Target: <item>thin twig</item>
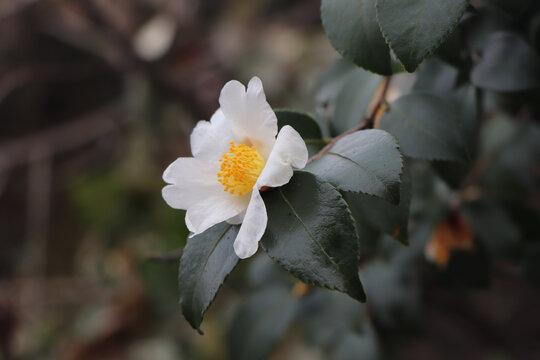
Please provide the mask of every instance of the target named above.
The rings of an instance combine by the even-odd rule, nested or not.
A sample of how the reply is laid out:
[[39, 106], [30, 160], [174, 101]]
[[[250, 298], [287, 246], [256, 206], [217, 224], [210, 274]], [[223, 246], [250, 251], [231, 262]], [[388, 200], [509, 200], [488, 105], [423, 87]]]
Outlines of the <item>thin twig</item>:
[[382, 83], [382, 87], [371, 112], [368, 116], [363, 119], [362, 122], [355, 127], [335, 137], [316, 154], [308, 160], [308, 164], [309, 163], [320, 158], [334, 146], [337, 141], [348, 135], [357, 131], [373, 127], [376, 115], [379, 110], [384, 103], [386, 95], [388, 90], [391, 77], [385, 77]]

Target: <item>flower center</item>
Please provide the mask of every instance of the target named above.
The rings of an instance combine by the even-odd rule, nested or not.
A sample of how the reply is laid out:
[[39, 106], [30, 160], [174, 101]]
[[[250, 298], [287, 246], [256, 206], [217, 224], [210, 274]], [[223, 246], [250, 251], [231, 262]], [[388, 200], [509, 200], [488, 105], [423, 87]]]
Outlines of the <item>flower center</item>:
[[224, 185], [224, 191], [241, 196], [251, 191], [264, 167], [265, 163], [263, 158], [254, 148], [241, 143], [237, 144], [230, 142], [229, 154], [223, 154], [219, 161], [221, 164], [220, 171], [217, 175], [219, 182]]

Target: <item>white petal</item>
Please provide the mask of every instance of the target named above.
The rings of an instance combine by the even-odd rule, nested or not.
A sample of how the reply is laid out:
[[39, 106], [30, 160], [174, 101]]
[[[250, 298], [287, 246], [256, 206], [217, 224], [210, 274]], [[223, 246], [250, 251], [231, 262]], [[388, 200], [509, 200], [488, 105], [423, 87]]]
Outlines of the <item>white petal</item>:
[[174, 185], [166, 185], [162, 190], [162, 195], [167, 204], [171, 207], [177, 209], [181, 209], [185, 210], [191, 205], [203, 199], [207, 196], [205, 191], [201, 191], [201, 189], [192, 189], [180, 188]]
[[186, 183], [192, 184], [201, 183], [206, 185], [219, 184], [217, 180], [217, 174], [220, 168], [220, 163], [217, 161], [210, 161], [192, 158], [190, 157], [182, 157], [177, 159], [167, 167], [163, 174], [163, 180], [170, 184], [180, 185]]
[[246, 212], [247, 211], [243, 211], [243, 212], [227, 220], [227, 223], [234, 225], [237, 225], [242, 223], [244, 219]]
[[173, 185], [165, 186], [162, 190], [162, 194], [165, 201], [172, 207], [178, 209], [186, 209], [194, 203], [213, 195], [222, 195], [223, 191], [223, 187], [217, 180], [217, 174], [219, 170], [219, 162], [215, 161], [208, 161], [191, 158], [179, 158], [170, 164], [164, 172], [163, 177], [164, 181]]
[[208, 197], [198, 202], [193, 204], [187, 209], [186, 218], [186, 224], [190, 226], [189, 230], [197, 234], [201, 233], [213, 226], [217, 224], [232, 218], [243, 212], [248, 207], [249, 199], [249, 195], [240, 196], [229, 194], [223, 191], [221, 195]]
[[227, 83], [222, 90], [219, 101], [223, 112], [228, 121], [232, 124], [233, 131], [236, 138], [243, 142], [249, 142], [256, 147], [260, 154], [266, 159], [269, 155], [275, 141], [275, 137], [277, 133], [277, 119], [273, 111], [267, 102], [260, 78], [255, 77], [249, 82], [247, 92], [243, 85], [239, 82], [234, 80]]
[[202, 120], [198, 122], [191, 135], [190, 140], [192, 153], [195, 158], [209, 160], [216, 160], [221, 158], [222, 154], [228, 152], [230, 146], [230, 142], [235, 140], [233, 136], [231, 125], [227, 121], [221, 109], [218, 109], [211, 118], [210, 122]]
[[308, 158], [308, 152], [304, 141], [298, 133], [290, 126], [286, 125], [280, 130], [275, 144], [263, 170], [260, 175], [257, 181], [257, 185], [259, 188], [263, 186], [276, 187], [281, 186], [288, 183], [293, 174], [292, 166], [300, 169], [306, 166]]
[[190, 235], [187, 237], [189, 238], [193, 237], [195, 234], [193, 228], [194, 230], [194, 228], [189, 219], [186, 215], [185, 217], [185, 222], [187, 227], [190, 232]]
[[233, 246], [237, 256], [243, 259], [247, 258], [255, 254], [258, 248], [258, 243], [265, 231], [267, 224], [267, 215], [265, 205], [257, 188], [254, 187], [248, 207], [243, 221]]

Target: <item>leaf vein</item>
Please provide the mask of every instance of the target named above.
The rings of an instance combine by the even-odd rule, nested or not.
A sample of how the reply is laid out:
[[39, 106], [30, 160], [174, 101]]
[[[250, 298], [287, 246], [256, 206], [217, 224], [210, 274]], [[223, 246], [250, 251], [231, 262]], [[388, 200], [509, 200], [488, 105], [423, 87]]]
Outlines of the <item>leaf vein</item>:
[[391, 110], [399, 114], [400, 115], [412, 125], [418, 129], [436, 140], [436, 141], [440, 143], [449, 149], [451, 149], [451, 147], [444, 141], [438, 137], [438, 136], [427, 129], [419, 123], [414, 120], [398, 108], [392, 106]]
[[340, 154], [329, 151], [327, 154], [336, 156], [349, 161], [353, 163], [357, 166], [361, 168], [363, 170], [374, 179], [380, 183], [381, 183], [384, 188], [386, 193], [388, 194], [389, 192], [388, 186], [371, 170], [350, 158]]
[[[201, 279], [207, 264], [211, 255], [212, 255], [216, 248], [219, 243], [232, 226], [232, 225], [229, 224], [219, 236], [216, 241], [213, 245], [211, 250], [206, 257], [201, 268], [201, 270], [197, 277], [193, 291], [191, 295], [191, 304], [195, 303], [195, 297], [196, 291], [200, 283], [200, 279]], [[195, 307], [192, 305], [191, 307], [192, 311], [192, 315], [195, 317], [197, 315], [195, 312]]]
[[322, 252], [328, 259], [334, 268], [335, 268], [339, 273], [340, 269], [338, 265], [330, 256], [325, 250], [322, 245], [313, 235], [307, 226], [302, 220], [292, 205], [288, 200], [283, 193], [281, 189], [279, 189], [279, 192], [283, 200], [291, 210], [295, 216], [304, 228], [306, 232], [315, 244], [320, 248]]
[[412, 54], [417, 41], [417, 36], [419, 25], [420, 19], [425, 7], [425, 0], [422, 0], [422, 3], [421, 8], [416, 21], [413, 33], [413, 39], [412, 44], [410, 48], [409, 54], [409, 58], [412, 57]]

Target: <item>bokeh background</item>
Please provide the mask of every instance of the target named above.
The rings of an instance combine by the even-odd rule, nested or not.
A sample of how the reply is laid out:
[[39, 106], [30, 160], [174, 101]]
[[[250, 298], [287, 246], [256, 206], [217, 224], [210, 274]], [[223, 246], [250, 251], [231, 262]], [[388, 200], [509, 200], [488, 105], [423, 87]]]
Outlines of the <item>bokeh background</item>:
[[[177, 259], [187, 236], [182, 211], [170, 209], [161, 198], [162, 172], [177, 156], [190, 156], [188, 137], [195, 122], [207, 118], [218, 108], [219, 91], [226, 81], [234, 78], [246, 83], [254, 74], [262, 78], [272, 106], [310, 109], [314, 83], [322, 70], [336, 55], [326, 39], [319, 18], [319, 5], [317, 1], [167, 0], [1, 0], [0, 6], [0, 359], [13, 359], [214, 359], [225, 358], [223, 335], [225, 324], [212, 312], [205, 323], [206, 336], [199, 336], [183, 319], [178, 308]], [[232, 303], [237, 294], [226, 289], [216, 302]], [[227, 313], [227, 306], [215, 304], [215, 311]]]
[[[330, 98], [350, 78], [357, 82], [359, 94], [364, 76], [375, 89], [380, 78], [342, 62], [329, 68], [339, 56], [326, 38], [320, 19], [319, 0], [0, 0], [0, 360], [90, 360], [257, 359], [265, 353], [275, 360], [376, 359], [385, 354], [389, 359], [540, 359], [540, 230], [540, 165], [538, 92], [504, 95], [485, 91], [486, 129], [480, 140], [488, 155], [495, 143], [498, 156], [487, 169], [486, 192], [495, 192], [468, 207], [465, 216], [474, 226], [476, 252], [453, 257], [445, 270], [425, 260], [424, 249], [455, 191], [441, 180], [449, 177], [424, 161], [411, 164], [413, 190], [408, 248], [388, 237], [364, 233], [365, 239], [377, 238], [377, 244], [368, 244], [361, 275], [369, 301], [361, 305], [342, 294], [304, 286], [282, 271], [263, 254], [241, 263], [225, 283], [202, 324], [202, 337], [184, 320], [178, 307], [178, 259], [188, 234], [182, 211], [169, 208], [161, 198], [162, 172], [177, 156], [190, 156], [189, 135], [197, 120], [208, 119], [217, 108], [220, 89], [231, 78], [246, 83], [255, 74], [262, 79], [269, 102], [275, 108], [288, 108], [314, 113], [318, 110], [317, 98]], [[467, 76], [440, 59], [428, 60], [416, 75], [394, 75], [389, 95], [393, 99], [412, 87], [446, 96], [458, 82], [468, 83]], [[486, 30], [479, 25], [478, 48], [485, 42], [482, 34], [510, 24], [518, 29], [535, 17], [523, 11], [514, 21], [481, 6], [476, 18], [488, 18]], [[498, 198], [517, 200], [509, 206], [488, 202]], [[349, 107], [356, 111], [355, 101], [372, 93], [351, 96]]]

